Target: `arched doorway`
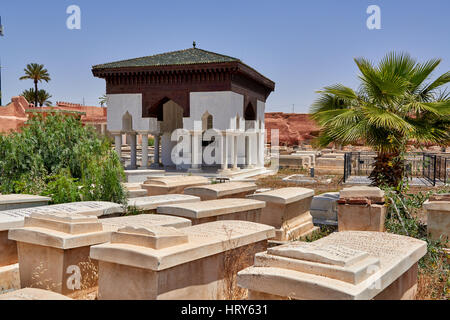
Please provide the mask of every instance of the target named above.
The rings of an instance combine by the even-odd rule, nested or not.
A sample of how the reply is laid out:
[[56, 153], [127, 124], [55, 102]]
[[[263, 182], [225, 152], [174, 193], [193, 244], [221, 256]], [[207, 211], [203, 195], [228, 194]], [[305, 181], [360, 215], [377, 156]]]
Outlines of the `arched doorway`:
[[256, 111], [252, 103], [248, 103], [244, 110], [244, 119], [247, 121], [256, 121]]
[[[154, 110], [156, 110], [157, 118], [159, 125], [159, 130], [161, 142], [161, 150], [160, 154], [161, 158], [161, 162], [164, 167], [176, 167], [172, 159], [172, 150], [176, 145], [178, 141], [171, 141], [172, 134], [175, 130], [183, 128], [183, 108], [175, 102], [169, 98], [165, 97], [156, 105], [151, 107]], [[154, 137], [158, 139], [160, 137]]]
[[131, 114], [128, 111], [123, 115], [122, 120], [122, 132], [125, 133], [126, 137], [126, 142], [130, 147], [130, 162], [128, 167], [126, 164], [126, 168], [131, 169], [135, 169], [137, 166], [137, 149], [136, 133], [133, 129], [133, 119]]
[[256, 141], [255, 128], [256, 130], [256, 110], [251, 102], [247, 104], [244, 110], [245, 130], [246, 130], [245, 137], [245, 167], [250, 168], [252, 167], [254, 163], [252, 155], [256, 153], [255, 147]]

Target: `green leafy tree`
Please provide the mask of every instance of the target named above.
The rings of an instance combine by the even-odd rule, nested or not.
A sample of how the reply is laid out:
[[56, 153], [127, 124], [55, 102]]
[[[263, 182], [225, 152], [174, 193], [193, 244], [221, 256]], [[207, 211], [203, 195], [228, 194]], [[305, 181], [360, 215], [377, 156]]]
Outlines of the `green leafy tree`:
[[117, 155], [114, 151], [108, 138], [99, 135], [92, 126], [84, 126], [77, 115], [68, 115], [63, 112], [54, 111], [43, 114], [36, 112], [30, 119], [20, 132], [14, 132], [7, 135], [0, 135], [0, 193], [28, 193], [46, 195], [50, 195], [55, 203], [63, 203], [77, 201], [109, 201], [126, 204], [126, 193], [121, 184], [124, 180], [124, 170]]
[[105, 93], [104, 96], [103, 94], [100, 98], [99, 96], [99, 102], [102, 108], [103, 107], [105, 106], [107, 102], [107, 97]]
[[34, 91], [35, 95], [34, 99], [35, 105], [36, 106], [38, 106], [38, 82], [42, 82], [43, 81], [48, 82], [51, 80], [48, 71], [43, 67], [45, 66], [40, 64], [34, 63], [30, 63], [32, 64], [28, 64], [24, 70], [25, 74], [24, 76], [20, 77], [20, 80], [29, 80], [27, 79], [33, 80], [35, 87]]
[[320, 96], [315, 102], [311, 109], [314, 118], [322, 128], [316, 143], [323, 148], [333, 142], [343, 145], [362, 143], [373, 148], [378, 154], [373, 171], [370, 177], [376, 185], [385, 184], [396, 186], [401, 182], [404, 174], [404, 163], [402, 155], [407, 144], [411, 142], [418, 144], [425, 143], [431, 143], [443, 146], [448, 145], [450, 140], [450, 99], [444, 87], [450, 82], [450, 72], [446, 72], [433, 81], [429, 80], [432, 73], [440, 63], [442, 59], [433, 59], [420, 64], [406, 53], [391, 53], [386, 55], [377, 66], [363, 58], [354, 59], [360, 72], [359, 78], [362, 83], [357, 91], [340, 84], [329, 86], [318, 92]]
[[[47, 91], [46, 91], [42, 89], [38, 91], [38, 105], [42, 107], [43, 106], [51, 106], [52, 102], [48, 100], [52, 97]], [[21, 94], [27, 101], [31, 101], [35, 100], [35, 91], [32, 87], [31, 89], [26, 90]]]

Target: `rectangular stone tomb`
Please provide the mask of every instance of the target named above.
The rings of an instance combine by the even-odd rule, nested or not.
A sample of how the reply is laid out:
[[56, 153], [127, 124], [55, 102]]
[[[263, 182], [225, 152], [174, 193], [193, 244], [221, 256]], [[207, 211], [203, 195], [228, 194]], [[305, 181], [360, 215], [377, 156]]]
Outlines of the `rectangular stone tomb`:
[[207, 178], [200, 176], [165, 176], [163, 177], [149, 177], [147, 181], [144, 182], [141, 187], [147, 190], [147, 195], [150, 196], [172, 194], [179, 194], [183, 193], [184, 189], [188, 187], [208, 184], [210, 182]]
[[82, 214], [98, 216], [113, 216], [123, 212], [121, 205], [107, 202], [79, 202], [75, 203], [53, 205], [29, 208], [1, 211], [0, 217], [0, 286], [6, 290], [16, 288], [18, 276], [18, 261], [17, 246], [15, 241], [8, 239], [8, 229], [24, 227], [24, 219], [34, 213], [39, 214], [44, 214], [50, 212], [57, 212], [71, 214]]
[[49, 201], [51, 201], [51, 198], [42, 196], [22, 194], [11, 194], [7, 195], [0, 195], [0, 211], [7, 210], [11, 210], [16, 209], [33, 207], [44, 206], [48, 205]]
[[338, 214], [337, 203], [340, 198], [339, 192], [329, 192], [331, 193], [326, 193], [313, 197], [310, 211], [313, 218], [313, 222], [316, 224], [333, 225], [338, 226]]
[[97, 262], [89, 260], [89, 249], [91, 245], [102, 243], [109, 241], [112, 233], [104, 229], [99, 219], [94, 216], [54, 212], [52, 213], [34, 213], [29, 217], [25, 218], [24, 228], [13, 229], [9, 230], [9, 239], [17, 242], [17, 246], [20, 269], [20, 278], [21, 288], [30, 287], [46, 289], [67, 295], [81, 289], [86, 289], [98, 285], [95, 277], [98, 266]]
[[[163, 215], [147, 214], [101, 219], [94, 216], [73, 215], [65, 213], [51, 213], [47, 214], [34, 214], [25, 220], [25, 227], [20, 229], [12, 229], [9, 233], [10, 239], [18, 242], [20, 269], [20, 279], [22, 287], [31, 283], [34, 287], [41, 285], [45, 288], [49, 283], [53, 286], [51, 290], [65, 294], [74, 294], [74, 288], [70, 287], [67, 281], [70, 277], [73, 270], [81, 270], [81, 279], [89, 279], [82, 283], [81, 289], [86, 289], [97, 285], [95, 269], [98, 269], [98, 262], [89, 260], [89, 247], [94, 244], [104, 243], [111, 240], [111, 234], [121, 228], [132, 227], [136, 228], [169, 227], [179, 228], [191, 226], [191, 221], [183, 218]], [[45, 278], [47, 282], [36, 281], [34, 274], [42, 272], [41, 278]]]
[[248, 195], [253, 194], [257, 189], [256, 183], [246, 182], [230, 182], [228, 183], [222, 183], [199, 186], [186, 188], [183, 192], [186, 194], [200, 197], [202, 201], [209, 200], [221, 199], [226, 198], [244, 198]]
[[370, 200], [372, 203], [376, 203], [385, 204], [385, 193], [381, 189], [377, 187], [361, 186], [352, 186], [354, 187], [345, 188], [340, 191], [340, 199], [359, 199], [361, 198]]
[[0, 300], [21, 300], [26, 301], [26, 300], [30, 301], [37, 300], [73, 300], [61, 294], [59, 294], [51, 291], [33, 288], [26, 288], [10, 292], [0, 295]]
[[96, 216], [100, 218], [117, 216], [123, 214], [123, 207], [119, 204], [110, 202], [94, 201], [89, 201], [85, 202], [77, 202], [71, 203], [37, 207], [30, 208], [0, 211], [0, 232], [12, 228], [23, 227], [24, 218], [29, 216], [33, 213], [39, 213], [56, 212], [72, 214], [79, 214], [91, 216]]
[[143, 197], [147, 196], [147, 190], [141, 188], [141, 183], [123, 183], [123, 187], [127, 190], [128, 198], [131, 199], [139, 197]]
[[157, 207], [162, 205], [182, 203], [199, 202], [200, 198], [195, 196], [179, 194], [167, 194], [169, 195], [150, 196], [144, 197], [140, 197], [128, 200], [128, 206], [136, 208], [136, 209], [145, 213], [156, 213]]
[[418, 262], [427, 252], [426, 242], [412, 238], [388, 233], [357, 231], [335, 232], [326, 237], [311, 243], [301, 242], [295, 242], [268, 249], [267, 251], [256, 255], [254, 265], [238, 273], [238, 285], [249, 290], [249, 299], [288, 299], [311, 300], [367, 300], [374, 299], [387, 300], [414, 299], [417, 291], [417, 282]]
[[347, 231], [351, 230], [358, 231], [377, 231], [381, 232], [385, 231], [385, 219], [387, 211], [387, 208], [384, 204], [384, 191], [376, 187], [356, 186], [358, 187], [345, 188], [340, 191], [340, 199], [338, 202], [338, 231]]
[[281, 155], [278, 157], [279, 161], [279, 164], [280, 168], [304, 169], [310, 168], [312, 165], [310, 156], [309, 156], [293, 154], [291, 155]]
[[255, 222], [261, 222], [261, 209], [265, 207], [265, 203], [264, 202], [251, 199], [241, 199], [227, 198], [225, 199], [211, 200], [192, 203], [185, 203], [159, 206], [156, 213], [183, 217], [191, 220], [193, 225], [220, 220], [241, 220]]
[[280, 241], [284, 241], [308, 237], [319, 228], [313, 226], [313, 219], [310, 213], [311, 202], [314, 195], [314, 190], [303, 188], [283, 188], [249, 196], [247, 198], [266, 202], [266, 206], [262, 210], [261, 223], [276, 227], [276, 236], [275, 240]]
[[450, 241], [450, 194], [444, 194], [440, 195], [436, 195], [432, 196], [429, 200], [424, 203], [424, 207], [427, 212], [427, 231], [431, 238], [435, 240], [442, 240], [442, 242]]
[[234, 279], [237, 272], [252, 264], [255, 253], [264, 251], [267, 246], [267, 239], [275, 236], [273, 227], [245, 221], [217, 221], [186, 228], [178, 229], [161, 227], [145, 228], [124, 228], [113, 234], [111, 242], [91, 247], [91, 258], [99, 261], [99, 284], [98, 299], [103, 300], [143, 300], [168, 299], [183, 300], [188, 299], [201, 300], [230, 299], [235, 287]]
[[119, 217], [102, 219], [100, 221], [105, 229], [112, 231], [116, 231], [121, 228], [131, 226], [142, 228], [156, 226], [171, 227], [178, 228], [182, 228], [191, 226], [191, 221], [185, 218], [165, 215], [151, 214], [139, 214], [141, 215], [136, 215]]
[[34, 213], [43, 213], [57, 211], [72, 214], [78, 213], [111, 216], [122, 212], [122, 208], [119, 204], [104, 202], [80, 202], [75, 203], [35, 207], [10, 210], [0, 211], [0, 289], [5, 290], [16, 289], [20, 288], [18, 260], [17, 245], [15, 241], [8, 239], [8, 231], [12, 228], [19, 228], [24, 226], [24, 219]]

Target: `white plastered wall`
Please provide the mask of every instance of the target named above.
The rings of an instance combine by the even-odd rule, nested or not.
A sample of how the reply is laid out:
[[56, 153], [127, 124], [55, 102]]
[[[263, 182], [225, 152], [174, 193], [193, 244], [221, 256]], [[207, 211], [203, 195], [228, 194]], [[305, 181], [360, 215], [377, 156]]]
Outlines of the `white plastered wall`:
[[123, 131], [122, 122], [123, 116], [128, 112], [132, 117], [132, 130], [138, 132], [153, 132], [157, 130], [157, 122], [155, 118], [142, 118], [142, 94], [107, 94], [107, 101], [108, 110], [107, 117], [107, 129], [112, 132], [116, 132]]
[[190, 93], [190, 118], [184, 118], [183, 123], [184, 128], [188, 130], [194, 130], [194, 121], [202, 121], [202, 116], [207, 112], [213, 116], [213, 127], [218, 130], [234, 129], [236, 122], [236, 115], [243, 117], [243, 104], [244, 98], [242, 95], [229, 91], [222, 91], [218, 92], [198, 92]]

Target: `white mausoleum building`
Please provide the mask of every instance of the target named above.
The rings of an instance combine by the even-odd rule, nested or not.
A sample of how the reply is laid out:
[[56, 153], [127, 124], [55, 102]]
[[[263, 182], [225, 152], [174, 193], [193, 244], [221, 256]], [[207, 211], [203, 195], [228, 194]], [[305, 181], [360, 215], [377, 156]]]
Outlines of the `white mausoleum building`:
[[[239, 60], [235, 58], [199, 49], [195, 48], [93, 66], [93, 76], [106, 79], [106, 86], [108, 111], [107, 120], [108, 131], [115, 136], [116, 149], [120, 156], [122, 141], [122, 135], [126, 134], [131, 148], [131, 169], [137, 168], [136, 149], [137, 135], [142, 135], [142, 145], [147, 146], [149, 134], [155, 136], [155, 151], [153, 167], [159, 167], [194, 170], [215, 169], [219, 171], [236, 170], [243, 168], [255, 168], [264, 166], [264, 117], [266, 100], [275, 87], [275, 83]], [[142, 148], [142, 163], [140, 168], [147, 168], [149, 164], [147, 148]]]

